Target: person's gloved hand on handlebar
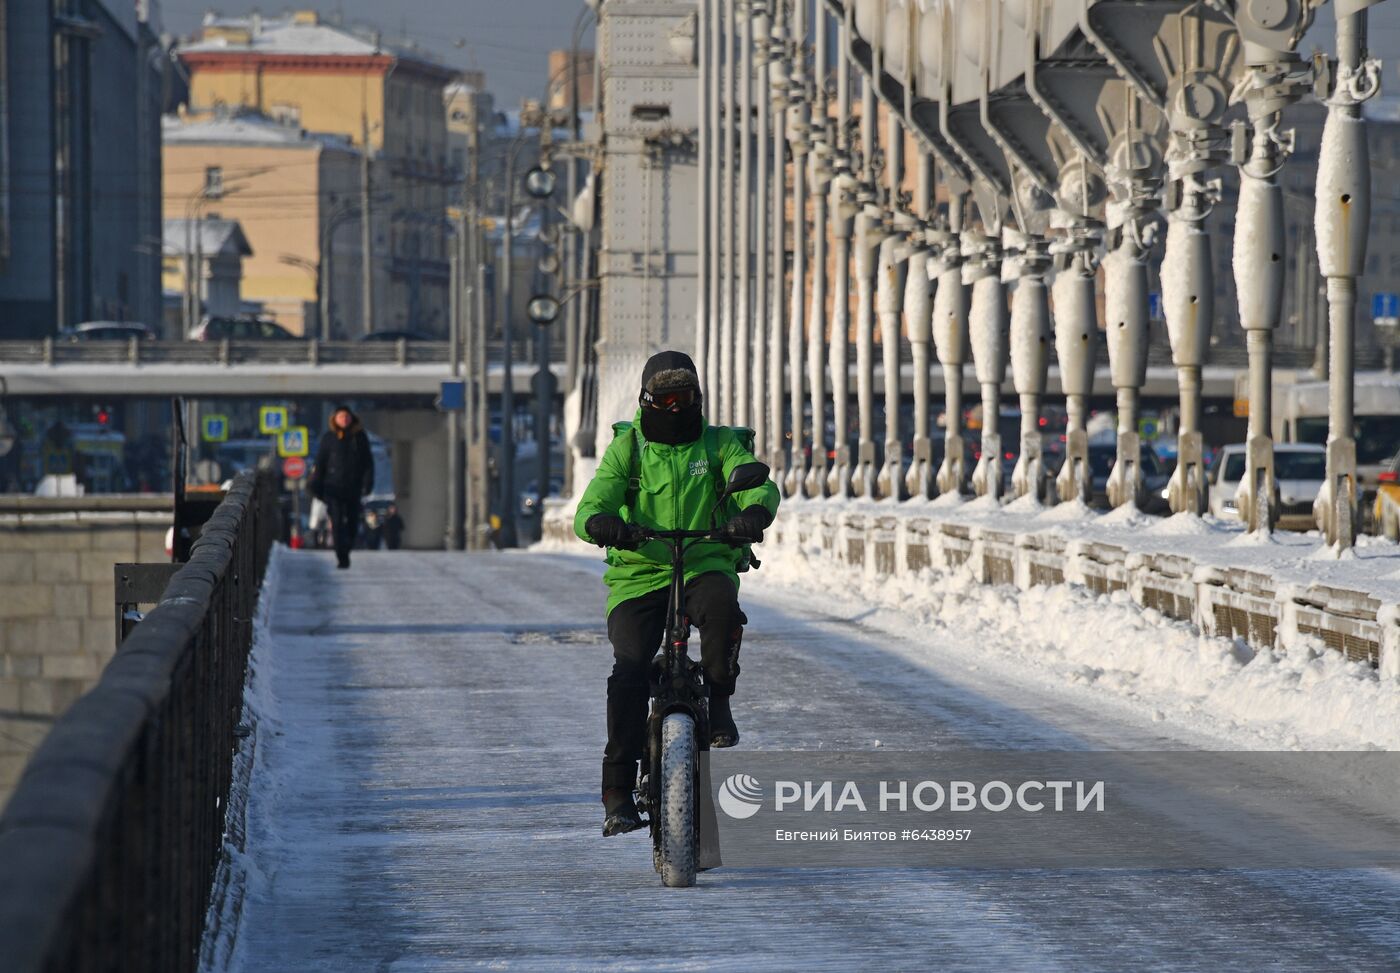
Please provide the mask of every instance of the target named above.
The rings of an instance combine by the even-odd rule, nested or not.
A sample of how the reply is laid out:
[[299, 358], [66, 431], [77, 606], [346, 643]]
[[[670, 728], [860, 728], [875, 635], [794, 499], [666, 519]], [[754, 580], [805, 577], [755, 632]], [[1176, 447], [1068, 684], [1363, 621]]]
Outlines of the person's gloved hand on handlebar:
[[768, 509], [755, 503], [733, 517], [721, 528], [721, 532], [730, 540], [737, 543], [750, 544], [762, 542], [765, 528], [772, 522], [773, 516]]
[[600, 513], [592, 516], [585, 522], [585, 530], [595, 543], [602, 547], [629, 549], [636, 546], [640, 531], [633, 525], [626, 523], [619, 515]]

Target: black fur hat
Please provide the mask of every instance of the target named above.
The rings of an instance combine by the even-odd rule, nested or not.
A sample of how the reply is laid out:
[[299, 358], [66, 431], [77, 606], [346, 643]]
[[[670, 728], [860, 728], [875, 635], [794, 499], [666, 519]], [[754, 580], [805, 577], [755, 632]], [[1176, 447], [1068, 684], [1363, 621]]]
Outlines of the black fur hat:
[[693, 388], [699, 391], [700, 385], [696, 368], [690, 356], [676, 351], [663, 351], [652, 356], [645, 365], [642, 377], [642, 390], [655, 394], [661, 392], [685, 388]]

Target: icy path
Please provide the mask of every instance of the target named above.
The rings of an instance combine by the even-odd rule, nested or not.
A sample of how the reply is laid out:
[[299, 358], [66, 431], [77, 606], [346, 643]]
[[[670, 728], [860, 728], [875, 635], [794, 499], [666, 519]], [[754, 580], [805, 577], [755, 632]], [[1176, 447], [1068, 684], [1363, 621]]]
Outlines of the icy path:
[[[785, 969], [1124, 970], [1393, 970], [1400, 967], [1400, 898], [1388, 876], [1367, 873], [717, 871], [706, 873], [695, 890], [662, 890], [652, 869], [646, 833], [603, 840], [596, 783], [603, 736], [602, 691], [609, 662], [596, 561], [560, 555], [361, 554], [350, 572], [336, 572], [324, 555], [300, 553], [282, 557], [269, 637], [257, 648], [254, 702], [262, 711], [248, 812], [248, 887], [229, 968], [244, 971], [442, 971], [474, 968]], [[966, 664], [966, 649], [986, 636], [945, 626], [922, 636], [871, 630], [857, 612], [758, 578], [744, 588], [750, 627], [737, 712], [746, 748], [925, 749], [952, 746], [1039, 748], [1201, 746], [1207, 739], [1049, 682], [1005, 680]]]

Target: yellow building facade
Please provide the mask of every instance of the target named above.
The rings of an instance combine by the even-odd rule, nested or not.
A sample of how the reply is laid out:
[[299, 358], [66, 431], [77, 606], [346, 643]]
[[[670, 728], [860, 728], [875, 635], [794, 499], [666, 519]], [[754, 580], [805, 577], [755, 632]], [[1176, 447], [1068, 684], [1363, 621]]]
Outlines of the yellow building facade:
[[[232, 116], [216, 115], [195, 119], [166, 118], [162, 150], [164, 217], [169, 220], [199, 218], [237, 220], [253, 252], [243, 263], [242, 298], [262, 304], [265, 314], [296, 334], [321, 334], [317, 276], [324, 273], [329, 287], [330, 337], [343, 338], [358, 335], [362, 313], [359, 282], [361, 259], [358, 213], [360, 154], [347, 140], [315, 134], [250, 113]], [[172, 262], [163, 285], [168, 292], [183, 290], [183, 280], [177, 262]], [[333, 259], [326, 261], [322, 246], [328, 241]]]
[[367, 163], [358, 176], [356, 191], [369, 205], [371, 314], [363, 317], [358, 330], [414, 330], [441, 337], [447, 330], [449, 277], [446, 206], [456, 174], [449, 164], [442, 90], [454, 73], [421, 54], [385, 46], [375, 37], [321, 21], [315, 12], [301, 11], [282, 17], [207, 18], [198, 41], [180, 47], [179, 55], [190, 76], [189, 104], [192, 114], [249, 108], [292, 127], [344, 137], [357, 149], [368, 147]]

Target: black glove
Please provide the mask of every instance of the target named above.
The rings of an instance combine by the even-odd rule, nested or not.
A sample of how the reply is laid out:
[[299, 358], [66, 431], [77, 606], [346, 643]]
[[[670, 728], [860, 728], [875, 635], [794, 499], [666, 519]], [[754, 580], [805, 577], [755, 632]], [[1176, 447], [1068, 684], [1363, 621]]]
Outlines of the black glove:
[[629, 548], [635, 545], [636, 540], [632, 525], [627, 524], [619, 515], [599, 513], [592, 516], [585, 522], [585, 531], [594, 542], [602, 547]]
[[723, 526], [722, 531], [733, 543], [750, 544], [762, 542], [764, 529], [770, 524], [773, 518], [769, 511], [761, 505], [756, 504], [750, 506], [732, 518]]

